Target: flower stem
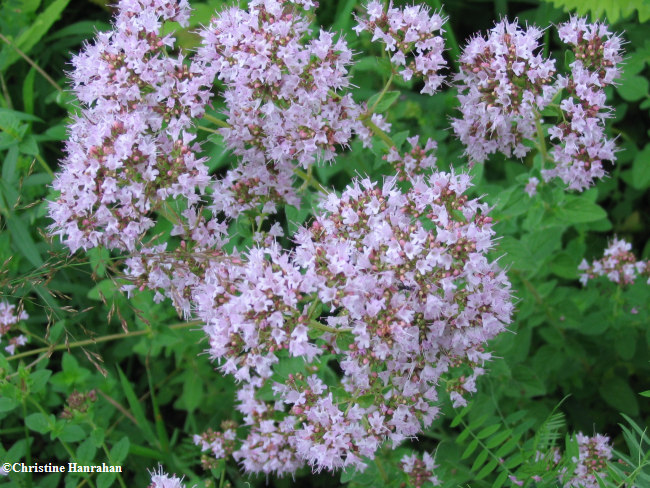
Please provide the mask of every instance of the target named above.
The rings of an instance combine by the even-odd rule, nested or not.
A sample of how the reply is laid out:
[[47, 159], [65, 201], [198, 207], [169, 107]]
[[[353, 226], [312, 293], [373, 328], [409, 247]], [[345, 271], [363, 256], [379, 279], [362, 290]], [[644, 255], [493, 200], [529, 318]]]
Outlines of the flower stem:
[[391, 85], [394, 78], [394, 74], [392, 72], [389, 78], [383, 88], [377, 99], [372, 106], [367, 111], [362, 117], [365, 118], [369, 118], [374, 112], [376, 108], [382, 99], [385, 95]]
[[371, 121], [367, 119], [363, 121], [366, 126], [377, 136], [385, 142], [389, 148], [396, 147], [396, 144], [388, 134]]
[[330, 192], [326, 188], [313, 178], [313, 175], [307, 173], [297, 168], [292, 171], [298, 176], [308, 185], [310, 185], [320, 192], [324, 194], [328, 194]]
[[[113, 334], [100, 337], [96, 339], [90, 339], [74, 342], [67, 344], [61, 344], [35, 349], [14, 355], [6, 359], [10, 361], [42, 353], [46, 353], [50, 354], [55, 351], [62, 350], [67, 350], [73, 348], [87, 346], [104, 342], [108, 342], [125, 338], [135, 337], [148, 334], [152, 332], [151, 330], [140, 330], [125, 333]], [[190, 327], [203, 324], [202, 322], [197, 320], [175, 324], [168, 326], [169, 329], [178, 329]]]
[[224, 121], [206, 113], [203, 116], [203, 118], [221, 127], [226, 128], [231, 128], [230, 124]]

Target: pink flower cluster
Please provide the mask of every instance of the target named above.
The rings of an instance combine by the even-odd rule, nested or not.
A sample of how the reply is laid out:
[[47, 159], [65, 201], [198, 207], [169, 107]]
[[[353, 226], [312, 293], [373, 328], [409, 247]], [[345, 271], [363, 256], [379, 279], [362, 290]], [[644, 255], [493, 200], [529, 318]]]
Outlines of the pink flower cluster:
[[226, 104], [228, 127], [221, 130], [225, 143], [248, 164], [261, 165], [273, 163], [280, 167], [296, 160], [305, 168], [319, 160], [329, 161], [333, 159], [337, 146], [346, 146], [354, 132], [368, 133], [358, 120], [361, 110], [349, 94], [337, 94], [350, 86], [347, 70], [353, 55], [343, 38], [322, 30], [315, 38], [310, 34], [308, 18], [291, 6], [289, 1], [260, 0], [249, 3], [249, 12], [236, 7], [223, 11], [201, 34], [205, 41], [197, 54], [209, 71], [226, 85], [224, 96]]
[[163, 472], [162, 467], [159, 467], [158, 471], [150, 471], [151, 478], [151, 482], [148, 486], [148, 488], [186, 488], [186, 485], [182, 483], [182, 478], [179, 478], [174, 475], [169, 475]]
[[[493, 237], [487, 206], [462, 195], [470, 184], [468, 175], [435, 173], [427, 179], [411, 180], [412, 189], [402, 193], [393, 178], [379, 186], [367, 180], [353, 182], [340, 197], [330, 193], [313, 223], [296, 232], [296, 248], [290, 255], [273, 245], [263, 249], [253, 249], [240, 258], [208, 261], [201, 282], [191, 290], [196, 316], [205, 322], [212, 359], [222, 360], [220, 369], [245, 383], [239, 392], [240, 407], [251, 432], [233, 456], [243, 462], [245, 470], [281, 474], [292, 471], [306, 462], [315, 470], [351, 467], [363, 468], [362, 457], [370, 457], [387, 438], [396, 444], [428, 427], [437, 415], [438, 383], [443, 375], [448, 376], [447, 389], [456, 405], [465, 405], [464, 395], [475, 390], [475, 379], [484, 372], [482, 365], [490, 356], [484, 349], [485, 342], [505, 329], [512, 312], [509, 284], [505, 274], [485, 258]], [[275, 367], [282, 356], [298, 357], [317, 367], [323, 353], [337, 357], [343, 373], [344, 394], [336, 393], [315, 374], [295, 374], [276, 382]], [[258, 400], [256, 393], [267, 384], [273, 387], [275, 406]], [[323, 319], [314, 311], [321, 305], [330, 312]]]
[[601, 479], [607, 476], [606, 470], [608, 461], [612, 458], [612, 448], [608, 437], [600, 434], [590, 437], [586, 436], [581, 433], [576, 435], [579, 448], [579, 456], [571, 460], [577, 464], [572, 475], [568, 480], [564, 479], [566, 475], [560, 480], [564, 482], [563, 488], [598, 488], [602, 486], [596, 475]]
[[634, 283], [638, 276], [647, 276], [650, 285], [650, 261], [638, 261], [632, 250], [632, 245], [624, 240], [620, 239], [614, 238], [604, 253], [603, 259], [593, 261], [590, 265], [584, 258], [579, 266], [579, 270], [583, 271], [580, 277], [581, 284], [586, 285], [589, 280], [599, 276], [606, 276], [608, 280], [618, 284], [626, 285]]
[[557, 89], [553, 86], [552, 79], [555, 73], [555, 62], [551, 59], [544, 59], [541, 53], [539, 40], [544, 32], [533, 25], [521, 30], [516, 21], [511, 23], [504, 19], [489, 31], [487, 38], [480, 36], [474, 37], [465, 47], [460, 59], [461, 70], [455, 77], [459, 92], [461, 118], [452, 120], [453, 130], [466, 147], [466, 153], [471, 161], [482, 162], [492, 153], [501, 152], [507, 156], [523, 157], [531, 148], [523, 143], [535, 138], [536, 122], [538, 115], [550, 102]]
[[134, 250], [141, 236], [155, 224], [149, 214], [169, 197], [184, 197], [191, 203], [197, 202], [210, 180], [203, 160], [194, 156], [199, 147], [193, 143], [194, 135], [188, 132], [192, 119], [201, 115], [210, 95], [203, 87], [206, 83], [198, 66], [185, 64], [182, 56], [175, 58], [166, 52], [173, 47], [174, 39], [161, 34], [163, 21], [171, 20], [186, 24], [189, 14], [187, 0], [121, 0], [112, 31], [98, 34], [97, 40], [73, 59], [72, 79], [74, 92], [82, 104], [82, 112], [69, 127], [70, 134], [65, 149], [66, 156], [52, 187], [61, 195], [49, 205], [50, 216], [54, 222], [50, 229], [53, 234], [60, 235], [71, 251], [104, 245], [110, 248]]
[[407, 6], [402, 9], [394, 7], [391, 0], [386, 10], [381, 1], [373, 0], [366, 5], [367, 16], [357, 18], [358, 25], [354, 29], [359, 35], [363, 30], [373, 34], [372, 41], [380, 40], [391, 55], [391, 62], [405, 82], [414, 77], [423, 78], [424, 85], [420, 93], [433, 95], [444, 81], [444, 77], [438, 73], [447, 64], [443, 57], [444, 47], [444, 39], [436, 33], [443, 33], [442, 25], [447, 21], [436, 13], [431, 13], [426, 6], [419, 5]]
[[401, 468], [408, 477], [409, 479], [409, 484], [415, 488], [419, 488], [430, 485], [435, 486], [439, 485], [440, 483], [439, 479], [432, 473], [437, 466], [434, 463], [434, 458], [428, 453], [424, 451], [420, 460], [416, 454], [406, 455], [401, 459]]
[[407, 141], [411, 148], [411, 150], [402, 154], [393, 146], [386, 155], [382, 158], [393, 166], [398, 176], [399, 181], [406, 181], [410, 178], [423, 174], [427, 171], [435, 167], [437, 159], [433, 151], [437, 150], [437, 143], [431, 139], [427, 140], [423, 148], [418, 144], [419, 140], [419, 136], [408, 137]]
[[[487, 205], [464, 195], [471, 185], [469, 175], [434, 171], [433, 141], [420, 148], [417, 136], [408, 140], [412, 150], [404, 155], [393, 149], [387, 157], [399, 174], [380, 183], [357, 178], [340, 194], [326, 193], [313, 220], [293, 235], [290, 250], [279, 246], [280, 225], [262, 230], [263, 219], [281, 204], [299, 203], [291, 181], [297, 164], [307, 169], [318, 160], [327, 160], [356, 133], [367, 142], [371, 133], [362, 125], [369, 115], [346, 93], [351, 53], [344, 40], [324, 31], [312, 38], [304, 10], [313, 5], [308, 1], [253, 0], [249, 12], [234, 7], [221, 14], [202, 33], [204, 42], [191, 64], [169, 53], [174, 40], [161, 34], [164, 20], [187, 21], [187, 2], [168, 0], [121, 0], [113, 29], [74, 59], [73, 83], [84, 110], [73, 124], [62, 169], [54, 185], [62, 195], [49, 206], [53, 230], [72, 251], [99, 245], [126, 251], [127, 291], [155, 289], [154, 301], [170, 299], [181, 315], [203, 321], [209, 353], [223, 374], [231, 374], [240, 385], [236, 398], [248, 434], [238, 439], [233, 426], [195, 438], [199, 445], [217, 459], [231, 454], [249, 472], [285, 475], [307, 464], [317, 471], [350, 467], [362, 469], [382, 444], [413, 438], [434, 421], [443, 387], [455, 406], [464, 405], [490, 357], [484, 346], [510, 323], [513, 307], [506, 273], [487, 258], [495, 237]], [[202, 117], [215, 76], [223, 83], [228, 127], [222, 130], [225, 142], [243, 162], [218, 182], [212, 181], [190, 130], [193, 118]], [[443, 21], [416, 7], [387, 15], [403, 37], [401, 49], [416, 50], [413, 70], [429, 78], [427, 90], [437, 86], [433, 72], [441, 64], [435, 35]], [[243, 212], [257, 227], [254, 246], [241, 252], [224, 252], [229, 227], [221, 216], [237, 217]], [[166, 244], [149, 243], [144, 238], [156, 223], [156, 213], [173, 223]], [[152, 487], [178, 487], [182, 480], [153, 472]], [[343, 378], [327, 376], [329, 360], [336, 362]], [[369, 120], [381, 129], [388, 125], [375, 113]], [[422, 467], [413, 460], [413, 476]]]
[[569, 21], [559, 26], [558, 31], [561, 40], [571, 46], [575, 55], [575, 60], [570, 64], [571, 72], [569, 76], [558, 76], [557, 88], [565, 90], [567, 96], [562, 101], [560, 105], [563, 116], [563, 122], [549, 129], [550, 138], [557, 141], [554, 145], [552, 151], [555, 167], [541, 172], [546, 180], [557, 177], [567, 184], [569, 189], [583, 190], [594, 184], [594, 180], [602, 178], [605, 174], [602, 160], [616, 161], [614, 140], [605, 137], [605, 121], [612, 116], [611, 108], [606, 105], [605, 87], [612, 84], [621, 75], [620, 64], [622, 60], [622, 40], [620, 36], [612, 34], [604, 23], [588, 24], [584, 18], [572, 17]]
[[27, 338], [23, 333], [16, 336], [9, 337], [8, 335], [20, 321], [25, 320], [29, 318], [28, 314], [23, 310], [16, 310], [16, 306], [4, 301], [0, 301], [0, 342], [4, 337], [8, 344], [3, 349], [10, 355], [15, 354], [17, 347], [24, 346], [27, 342]]

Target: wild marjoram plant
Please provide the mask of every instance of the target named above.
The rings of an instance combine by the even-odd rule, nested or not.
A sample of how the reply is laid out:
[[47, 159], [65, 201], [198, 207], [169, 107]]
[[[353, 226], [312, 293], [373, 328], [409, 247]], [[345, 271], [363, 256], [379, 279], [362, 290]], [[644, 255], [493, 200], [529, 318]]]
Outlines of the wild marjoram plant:
[[[399, 8], [370, 1], [355, 30], [384, 45], [394, 71], [382, 93], [361, 104], [355, 101], [348, 72], [355, 59], [344, 38], [324, 30], [311, 31], [311, 0], [253, 0], [247, 10], [231, 6], [200, 31], [203, 43], [194, 55], [174, 54], [174, 37], [161, 34], [164, 21], [186, 24], [190, 12], [187, 0], [120, 0], [112, 31], [102, 33], [73, 60], [72, 85], [83, 109], [70, 126], [65, 158], [53, 186], [61, 194], [50, 203], [51, 230], [73, 252], [101, 246], [125, 254], [126, 291], [152, 289], [158, 302], [169, 298], [182, 316], [203, 321], [211, 359], [239, 383], [237, 399], [245, 428], [232, 424], [195, 436], [195, 443], [216, 459], [232, 456], [246, 472], [283, 476], [307, 464], [314, 470], [363, 469], [387, 440], [394, 447], [427, 429], [439, 413], [438, 398], [444, 389], [455, 406], [465, 406], [490, 356], [485, 344], [511, 324], [514, 308], [507, 274], [486, 256], [496, 239], [488, 204], [464, 195], [472, 185], [469, 174], [436, 170], [433, 140], [420, 147], [417, 135], [409, 139], [411, 151], [400, 152], [380, 111], [394, 76], [423, 81], [422, 93], [433, 95], [443, 82], [443, 17], [423, 6]], [[570, 73], [558, 74], [554, 60], [541, 55], [541, 29], [502, 20], [485, 37], [477, 36], [465, 47], [455, 79], [459, 92], [461, 117], [451, 122], [471, 162], [481, 163], [494, 151], [521, 157], [535, 147], [544, 158], [540, 177], [549, 182], [558, 177], [568, 189], [582, 191], [604, 176], [602, 160], [615, 161], [615, 148], [602, 129], [609, 112], [603, 88], [619, 76], [621, 39], [601, 25], [574, 18], [558, 27], [559, 36], [575, 53]], [[312, 175], [312, 167], [332, 160], [357, 137], [369, 148], [374, 136], [387, 144], [386, 159], [397, 174], [376, 182], [360, 175], [339, 194], [320, 185]], [[572, 470], [554, 458], [555, 480], [565, 486], [596, 486], [611, 453], [606, 438], [580, 436]], [[211, 121], [240, 164], [215, 180], [196, 141], [197, 119]], [[308, 185], [323, 194], [313, 220], [283, 241], [284, 230], [273, 218], [284, 205], [299, 206]], [[433, 458], [425, 452], [424, 457], [403, 456], [403, 471], [412, 487], [437, 483]], [[254, 225], [256, 245], [249, 249], [228, 251], [231, 221], [244, 219]], [[182, 480], [152, 471], [151, 487], [178, 487]], [[205, 109], [217, 95], [225, 105], [224, 119], [206, 115]], [[559, 122], [545, 133], [541, 112], [555, 107]], [[172, 222], [171, 232], [161, 238], [156, 225], [161, 218]], [[341, 367], [339, 377], [323, 373], [329, 360]], [[532, 173], [529, 194], [540, 181]], [[510, 474], [511, 483], [521, 486], [523, 481]]]

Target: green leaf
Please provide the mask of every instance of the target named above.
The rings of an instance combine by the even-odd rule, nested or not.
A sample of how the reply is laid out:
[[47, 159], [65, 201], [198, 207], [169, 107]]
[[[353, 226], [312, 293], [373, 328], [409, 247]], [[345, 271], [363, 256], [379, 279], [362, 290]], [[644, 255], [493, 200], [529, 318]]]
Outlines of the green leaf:
[[[58, 20], [61, 14], [71, 0], [54, 0], [34, 21], [28, 29], [21, 33], [12, 44], [27, 55], [31, 50], [49, 30], [52, 25]], [[17, 51], [8, 45], [0, 54], [0, 71], [4, 71], [21, 58]]]
[[495, 435], [486, 441], [486, 448], [492, 449], [500, 445], [507, 439], [511, 437], [512, 433], [512, 429], [507, 429]]
[[87, 435], [83, 429], [78, 425], [66, 425], [61, 433], [57, 437], [65, 442], [77, 442], [87, 437]]
[[80, 464], [91, 464], [94, 459], [97, 449], [94, 445], [91, 439], [87, 439], [79, 445], [77, 449], [76, 454], [77, 459]]
[[637, 101], [648, 96], [648, 92], [650, 87], [650, 84], [645, 77], [634, 75], [629, 76], [624, 76], [617, 88], [618, 92], [624, 100], [631, 102]]
[[487, 437], [488, 437], [496, 432], [501, 428], [501, 424], [493, 424], [495, 425], [488, 426], [484, 428], [480, 431], [478, 432], [477, 437], [479, 439], [483, 439]]
[[8, 412], [12, 410], [17, 407], [21, 403], [16, 400], [10, 398], [4, 397], [0, 397], [0, 413]]
[[560, 220], [569, 224], [573, 224], [597, 221], [606, 218], [607, 214], [604, 209], [592, 201], [585, 195], [578, 197], [569, 195], [565, 203], [556, 209], [556, 217]]
[[97, 488], [108, 488], [112, 486], [116, 478], [116, 473], [100, 473], [97, 477], [96, 484]]
[[88, 291], [87, 297], [93, 300], [102, 301], [102, 296], [106, 299], [113, 297], [117, 290], [114, 282], [110, 279], [106, 279], [101, 281], [96, 285]]
[[110, 253], [104, 246], [91, 248], [88, 252], [91, 268], [96, 275], [103, 278], [106, 274], [106, 268], [108, 263], [110, 259]]
[[137, 425], [151, 445], [158, 447], [157, 439], [145, 415], [144, 410], [137, 397], [129, 381], [120, 368], [116, 365], [123, 391], [127, 399], [131, 411], [137, 423]]
[[129, 452], [130, 442], [128, 436], [124, 436], [115, 444], [113, 446], [110, 451], [110, 460], [112, 464], [117, 465], [121, 464], [126, 458]]
[[194, 377], [195, 373], [193, 371], [189, 371], [183, 386], [183, 391], [181, 398], [183, 401], [184, 408], [189, 412], [193, 412], [200, 405], [203, 400], [204, 384], [200, 379]]
[[636, 394], [623, 378], [609, 378], [602, 383], [599, 389], [600, 395], [607, 404], [619, 411], [634, 417], [638, 416], [639, 412], [639, 406]]
[[634, 159], [632, 167], [632, 176], [631, 183], [634, 188], [640, 190], [650, 187], [650, 144], [646, 144], [643, 149], [637, 153]]
[[497, 466], [498, 465], [497, 460], [493, 459], [489, 462], [476, 474], [475, 479], [477, 480], [481, 480], [494, 471]]
[[39, 433], [43, 434], [51, 430], [51, 429], [54, 424], [54, 416], [51, 414], [49, 418], [41, 412], [37, 412], [29, 415], [25, 419], [25, 425], [30, 429]]
[[43, 388], [47, 385], [48, 381], [52, 374], [52, 371], [48, 370], [39, 370], [31, 373], [30, 378], [32, 382], [30, 389], [31, 393], [37, 393], [43, 390]]
[[34, 241], [31, 236], [28, 226], [24, 223], [22, 219], [15, 214], [11, 213], [6, 219], [7, 227], [11, 236], [14, 247], [36, 268], [40, 267], [44, 263]]
[[573, 256], [565, 252], [557, 254], [550, 265], [551, 272], [562, 278], [569, 279], [577, 279], [580, 273], [578, 269], [579, 263]]
[[475, 450], [478, 446], [479, 442], [478, 439], [473, 439], [467, 447], [461, 456], [461, 459], [465, 459], [469, 457]]
[[389, 91], [384, 94], [380, 101], [379, 99], [381, 93], [374, 95], [368, 100], [367, 105], [370, 111], [371, 109], [373, 113], [380, 113], [384, 112], [389, 109], [392, 104], [397, 100], [400, 95], [400, 91]]
[[571, 12], [575, 11], [578, 15], [584, 16], [591, 12], [593, 18], [599, 18], [605, 15], [610, 23], [615, 23], [622, 17], [626, 17], [637, 11], [640, 22], [644, 22], [650, 19], [650, 6], [646, 0], [590, 0], [588, 3], [583, 0], [546, 0], [552, 2], [556, 7], [563, 8], [566, 12]]
[[489, 454], [489, 451], [486, 450], [482, 450], [478, 455], [475, 460], [471, 468], [471, 471], [477, 471], [483, 464], [486, 461]]

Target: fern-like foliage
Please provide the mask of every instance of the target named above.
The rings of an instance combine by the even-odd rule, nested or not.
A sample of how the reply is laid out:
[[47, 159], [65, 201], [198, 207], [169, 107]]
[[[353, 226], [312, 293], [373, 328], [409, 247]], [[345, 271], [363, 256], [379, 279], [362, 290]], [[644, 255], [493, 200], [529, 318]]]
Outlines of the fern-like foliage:
[[469, 410], [466, 406], [452, 421], [451, 427], [461, 426], [462, 430], [455, 442], [464, 447], [461, 459], [471, 463], [472, 480], [476, 481], [488, 479], [492, 482], [485, 485], [497, 488], [504, 486], [513, 486], [519, 482], [532, 479], [536, 480], [536, 487], [556, 487], [558, 482], [557, 474], [566, 462], [560, 459], [558, 444], [565, 439], [564, 432], [566, 425], [563, 413], [553, 410], [540, 426], [526, 411], [519, 411], [505, 418], [493, 416], [483, 416], [468, 422], [464, 417]]
[[636, 11], [638, 14], [640, 22], [644, 22], [650, 19], [650, 3], [646, 0], [593, 0], [586, 2], [583, 0], [546, 0], [555, 6], [569, 12], [574, 12], [582, 16], [591, 13], [592, 18], [599, 18], [606, 17], [609, 23], [613, 23], [632, 14]]

